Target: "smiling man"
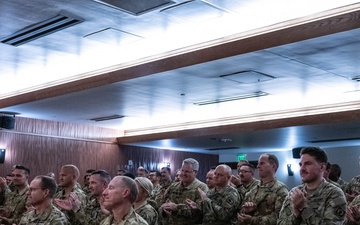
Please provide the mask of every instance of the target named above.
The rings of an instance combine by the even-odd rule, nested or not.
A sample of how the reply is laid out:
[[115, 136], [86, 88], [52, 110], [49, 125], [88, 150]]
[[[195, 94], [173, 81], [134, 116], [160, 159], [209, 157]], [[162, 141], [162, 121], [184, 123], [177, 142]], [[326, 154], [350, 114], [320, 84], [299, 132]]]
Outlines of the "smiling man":
[[0, 182], [2, 193], [5, 197], [4, 210], [1, 214], [1, 217], [2, 223], [7, 223], [11, 224], [13, 223], [17, 224], [19, 221], [22, 215], [27, 209], [26, 204], [27, 198], [27, 194], [29, 187], [28, 181], [30, 174], [30, 170], [23, 166], [19, 165], [15, 165], [12, 171], [13, 180], [12, 182], [15, 188], [12, 192], [6, 185], [6, 181], [3, 177]]
[[328, 224], [339, 225], [343, 224], [345, 219], [346, 207], [346, 201], [344, 193], [340, 188], [333, 185], [328, 182], [323, 178], [323, 174], [326, 169], [327, 159], [327, 155], [325, 151], [316, 147], [305, 147], [301, 150], [300, 173], [303, 184], [294, 188], [290, 191], [283, 204], [280, 214], [278, 225], [303, 225], [307, 224], [328, 225]]
[[159, 209], [159, 219], [163, 224], [170, 225], [190, 225], [201, 224], [201, 214], [195, 212], [186, 202], [187, 198], [188, 199], [200, 205], [201, 199], [198, 189], [200, 189], [206, 193], [208, 190], [206, 184], [200, 181], [196, 177], [197, 173], [199, 169], [199, 165], [198, 161], [192, 158], [187, 159], [183, 160], [181, 170], [180, 177], [180, 181], [172, 183], [166, 191], [162, 200], [163, 203]]

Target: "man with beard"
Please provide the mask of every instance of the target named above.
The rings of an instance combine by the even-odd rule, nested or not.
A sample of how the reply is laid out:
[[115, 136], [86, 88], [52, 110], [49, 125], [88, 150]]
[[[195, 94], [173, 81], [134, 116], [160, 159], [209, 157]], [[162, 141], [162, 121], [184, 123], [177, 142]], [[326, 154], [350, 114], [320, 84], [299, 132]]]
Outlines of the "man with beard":
[[250, 191], [251, 189], [260, 184], [260, 181], [254, 178], [255, 168], [252, 164], [243, 164], [239, 169], [238, 171], [240, 179], [242, 184], [241, 185], [237, 187], [237, 189], [240, 195], [242, 201], [245, 197], [246, 193]]
[[261, 179], [260, 184], [257, 185], [245, 195], [245, 199], [240, 213], [238, 213], [238, 221], [242, 224], [249, 224], [253, 225], [258, 224], [275, 225], [277, 221], [283, 202], [288, 193], [288, 189], [286, 185], [281, 182], [277, 180], [275, 175], [277, 170], [279, 166], [279, 162], [277, 157], [272, 154], [262, 154], [258, 161], [258, 172]]
[[24, 215], [21, 219], [19, 225], [35, 225], [40, 224], [63, 225], [69, 225], [68, 219], [66, 217], [61, 211], [52, 204], [52, 198], [56, 192], [57, 186], [55, 181], [53, 178], [46, 176], [37, 176], [30, 184], [29, 189], [27, 193], [28, 197], [26, 202], [34, 208]]
[[292, 189], [284, 202], [280, 214], [278, 225], [301, 225], [310, 224], [323, 225], [327, 224], [342, 225], [345, 219], [346, 207], [346, 200], [344, 194], [340, 188], [333, 185], [328, 182], [323, 178], [323, 174], [326, 169], [327, 159], [327, 155], [325, 151], [316, 147], [305, 147], [301, 150], [300, 173], [303, 184]]
[[195, 204], [200, 204], [201, 198], [198, 190], [199, 188], [206, 193], [208, 190], [207, 185], [195, 178], [199, 169], [199, 162], [192, 158], [184, 159], [182, 163], [180, 178], [180, 181], [172, 183], [166, 191], [163, 198], [163, 203], [159, 209], [159, 219], [162, 224], [169, 225], [190, 225], [201, 224], [201, 214], [195, 212], [186, 202], [187, 198], [188, 199], [197, 203]]

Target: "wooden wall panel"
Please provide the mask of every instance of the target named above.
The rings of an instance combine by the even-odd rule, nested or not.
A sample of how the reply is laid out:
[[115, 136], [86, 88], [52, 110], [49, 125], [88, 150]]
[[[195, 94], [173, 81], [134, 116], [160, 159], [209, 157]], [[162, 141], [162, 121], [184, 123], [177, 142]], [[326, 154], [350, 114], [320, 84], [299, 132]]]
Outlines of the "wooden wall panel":
[[116, 175], [117, 169], [117, 165], [125, 163], [119, 147], [116, 142], [116, 135], [120, 132], [115, 130], [75, 124], [70, 124], [59, 122], [36, 120], [25, 118], [16, 118], [15, 130], [0, 130], [0, 148], [6, 148], [6, 155], [4, 164], [0, 164], [0, 176], [4, 176], [10, 172], [13, 165], [20, 164], [28, 167], [31, 171], [31, 179], [37, 175], [52, 172], [58, 174], [61, 167], [66, 164], [74, 164], [79, 168], [81, 175], [79, 182], [82, 183], [84, 174], [87, 169], [105, 169], [112, 175]]

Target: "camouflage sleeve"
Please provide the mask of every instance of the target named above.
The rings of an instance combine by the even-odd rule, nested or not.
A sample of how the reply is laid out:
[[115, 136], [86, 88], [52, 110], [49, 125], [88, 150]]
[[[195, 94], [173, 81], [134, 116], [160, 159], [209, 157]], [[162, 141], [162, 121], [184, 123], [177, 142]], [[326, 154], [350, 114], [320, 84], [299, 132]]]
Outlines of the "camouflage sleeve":
[[297, 218], [293, 215], [292, 210], [290, 203], [289, 194], [285, 199], [282, 206], [277, 223], [277, 225], [297, 225], [301, 224], [301, 218]]
[[288, 194], [288, 190], [286, 186], [281, 186], [276, 193], [275, 192], [276, 197], [274, 205], [274, 211], [272, 212], [268, 215], [257, 216], [253, 216], [251, 219], [251, 223], [252, 225], [267, 224], [276, 224], [279, 216], [280, 211], [282, 207], [283, 203], [285, 199]]
[[238, 209], [238, 207], [237, 207], [240, 203], [240, 198], [238, 192], [234, 188], [234, 192], [228, 192], [225, 196], [221, 196], [223, 197], [222, 203], [221, 205], [217, 204], [213, 201], [211, 199], [207, 198], [203, 201], [202, 200], [203, 207], [203, 211], [206, 211], [211, 213], [219, 220], [227, 220], [232, 217], [234, 217], [234, 216]]
[[49, 224], [54, 225], [70, 225], [70, 224], [66, 217], [62, 217], [64, 218], [58, 218], [50, 222]]
[[[192, 209], [188, 204], [184, 203], [179, 203], [177, 206], [177, 215], [182, 215], [180, 216], [185, 217], [194, 218], [196, 221], [200, 216], [201, 218], [201, 214], [198, 209]], [[196, 187], [195, 194], [195, 198], [194, 200], [198, 206], [201, 205], [201, 199], [200, 195], [197, 190], [197, 188]], [[206, 185], [202, 183], [198, 187], [206, 193], [207, 193], [208, 189]], [[186, 198], [187, 197], [183, 198], [186, 199]]]

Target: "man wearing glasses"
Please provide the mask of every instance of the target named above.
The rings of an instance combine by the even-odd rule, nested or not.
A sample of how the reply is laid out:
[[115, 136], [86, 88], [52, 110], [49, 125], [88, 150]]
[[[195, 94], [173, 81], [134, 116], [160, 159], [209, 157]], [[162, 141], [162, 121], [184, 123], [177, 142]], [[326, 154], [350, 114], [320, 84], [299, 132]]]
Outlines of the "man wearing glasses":
[[245, 194], [251, 190], [253, 188], [259, 184], [260, 184], [260, 181], [257, 179], [253, 177], [255, 172], [255, 167], [251, 164], [244, 164], [239, 168], [238, 173], [240, 174], [238, 174], [241, 180], [241, 185], [237, 186], [237, 189], [239, 193], [242, 200], [245, 198]]
[[64, 214], [52, 204], [52, 199], [56, 191], [57, 187], [55, 180], [53, 178], [46, 176], [37, 176], [30, 184], [27, 194], [27, 203], [33, 207], [34, 209], [25, 214], [21, 219], [19, 225], [47, 224], [60, 225], [69, 225], [68, 220]]
[[197, 172], [199, 168], [199, 162], [192, 158], [187, 159], [183, 160], [180, 176], [180, 181], [172, 183], [166, 191], [162, 200], [162, 204], [159, 210], [159, 219], [161, 224], [172, 225], [190, 225], [201, 224], [201, 214], [197, 213], [197, 211], [191, 208], [186, 202], [186, 200], [190, 200], [200, 205], [201, 197], [199, 193], [198, 189], [200, 189], [206, 193], [208, 190], [206, 184], [200, 181], [196, 178]]

